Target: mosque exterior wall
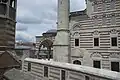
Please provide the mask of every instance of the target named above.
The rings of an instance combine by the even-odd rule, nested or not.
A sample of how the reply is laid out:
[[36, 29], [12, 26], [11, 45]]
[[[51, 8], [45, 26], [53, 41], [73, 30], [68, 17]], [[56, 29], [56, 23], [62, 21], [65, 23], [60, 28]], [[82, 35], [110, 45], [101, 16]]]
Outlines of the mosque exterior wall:
[[[106, 69], [112, 70], [111, 69], [112, 65], [110, 64], [113, 62], [117, 62], [119, 67], [119, 72], [120, 70], [120, 1], [118, 0], [108, 0], [104, 1], [100, 0], [96, 1], [88, 0], [87, 3], [87, 7], [90, 7], [91, 5], [89, 4], [92, 4], [91, 10], [90, 12], [88, 9], [87, 13], [91, 13], [91, 14], [87, 19], [83, 20], [79, 19], [79, 17], [71, 17], [70, 29], [71, 31], [71, 50], [74, 50], [76, 48], [81, 48], [87, 50], [89, 55], [90, 55], [89, 57], [92, 62], [88, 61], [87, 65], [88, 63], [90, 66], [94, 66], [93, 61], [100, 61], [100, 64], [101, 68]], [[81, 54], [78, 54], [78, 55], [71, 57], [72, 61], [76, 59], [81, 61], [82, 64], [84, 64], [84, 56], [80, 57], [76, 57], [79, 56], [81, 56]], [[115, 41], [112, 42], [112, 38], [116, 38], [116, 45], [114, 46], [111, 44]], [[79, 39], [79, 46], [75, 46], [75, 39]], [[95, 42], [94, 39], [97, 38], [98, 38], [98, 46], [94, 46]], [[73, 53], [70, 54], [74, 54], [74, 51]], [[91, 12], [92, 11], [94, 12]]]

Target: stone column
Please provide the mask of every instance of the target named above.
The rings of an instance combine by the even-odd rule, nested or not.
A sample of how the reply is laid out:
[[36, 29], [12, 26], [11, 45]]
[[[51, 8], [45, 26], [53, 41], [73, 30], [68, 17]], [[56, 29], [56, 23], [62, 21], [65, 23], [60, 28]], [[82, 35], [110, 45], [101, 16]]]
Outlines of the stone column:
[[70, 62], [70, 56], [69, 58], [70, 54], [70, 40], [69, 25], [69, 11], [70, 7], [69, 9], [70, 5], [69, 7], [70, 3], [69, 0], [58, 0], [58, 17], [57, 30], [57, 34], [55, 38], [55, 40], [53, 46], [53, 58], [55, 61], [64, 62]]

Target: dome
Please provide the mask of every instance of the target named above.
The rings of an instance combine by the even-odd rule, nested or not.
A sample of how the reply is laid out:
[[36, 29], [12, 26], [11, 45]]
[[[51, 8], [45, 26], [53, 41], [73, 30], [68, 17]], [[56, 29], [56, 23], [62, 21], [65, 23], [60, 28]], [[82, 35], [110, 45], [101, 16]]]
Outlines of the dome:
[[51, 29], [46, 32], [47, 33], [57, 33], [57, 30], [55, 29]]

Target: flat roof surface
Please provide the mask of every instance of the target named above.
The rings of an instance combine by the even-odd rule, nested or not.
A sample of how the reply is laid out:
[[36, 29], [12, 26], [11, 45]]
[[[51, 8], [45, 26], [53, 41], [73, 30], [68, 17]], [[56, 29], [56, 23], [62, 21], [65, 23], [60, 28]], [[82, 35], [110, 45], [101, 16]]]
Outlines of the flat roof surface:
[[40, 79], [34, 76], [29, 73], [23, 72], [20, 70], [14, 69], [12, 69], [8, 71], [3, 75], [6, 77], [10, 80], [38, 80]]

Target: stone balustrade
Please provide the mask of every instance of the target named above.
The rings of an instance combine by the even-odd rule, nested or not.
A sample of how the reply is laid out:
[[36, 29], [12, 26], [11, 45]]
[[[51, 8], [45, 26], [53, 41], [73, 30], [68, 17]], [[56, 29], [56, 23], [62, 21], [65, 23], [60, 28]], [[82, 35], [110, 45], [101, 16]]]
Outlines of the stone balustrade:
[[90, 67], [85, 66], [77, 65], [66, 63], [57, 62], [53, 61], [43, 60], [38, 59], [26, 58], [24, 61], [23, 65], [23, 69], [21, 69], [25, 72], [28, 72], [35, 76], [39, 77], [40, 80], [120, 80], [120, 73], [107, 70], [102, 69], [98, 69]]

